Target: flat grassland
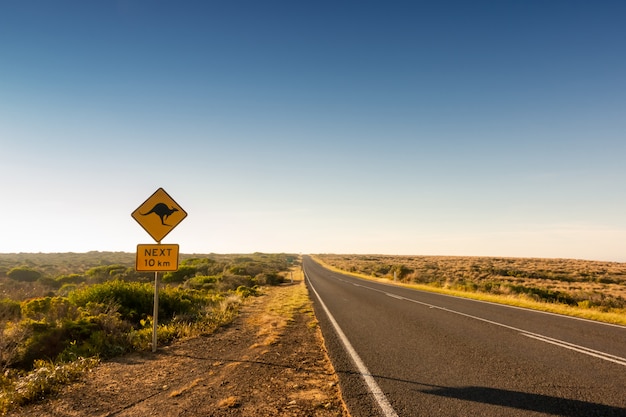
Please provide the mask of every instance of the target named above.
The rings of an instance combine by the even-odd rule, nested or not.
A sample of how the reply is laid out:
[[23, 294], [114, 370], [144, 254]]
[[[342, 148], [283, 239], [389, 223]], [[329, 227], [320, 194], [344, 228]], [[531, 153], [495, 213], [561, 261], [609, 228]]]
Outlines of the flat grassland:
[[225, 416], [347, 416], [334, 371], [328, 359], [305, 284], [298, 256], [293, 254], [182, 254], [179, 270], [161, 274], [159, 290], [158, 352], [150, 353], [152, 346], [153, 273], [137, 272], [134, 267], [135, 254], [111, 252], [90, 252], [85, 254], [65, 253], [39, 254], [0, 254], [0, 415], [21, 416], [177, 416], [190, 415]]
[[328, 266], [369, 278], [395, 281], [400, 284], [416, 286], [425, 290], [445, 292], [458, 295], [521, 306], [597, 320], [626, 325], [626, 263], [565, 259], [484, 257], [362, 255], [319, 254], [314, 257]]

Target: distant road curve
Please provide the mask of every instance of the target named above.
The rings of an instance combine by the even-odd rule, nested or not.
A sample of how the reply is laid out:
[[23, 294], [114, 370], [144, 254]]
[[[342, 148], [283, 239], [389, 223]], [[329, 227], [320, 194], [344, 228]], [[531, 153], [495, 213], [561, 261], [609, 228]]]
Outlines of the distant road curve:
[[343, 394], [352, 416], [578, 416], [626, 416], [626, 327], [409, 289], [369, 281], [329, 271], [305, 255], [303, 266], [317, 316], [334, 366], [339, 375]]

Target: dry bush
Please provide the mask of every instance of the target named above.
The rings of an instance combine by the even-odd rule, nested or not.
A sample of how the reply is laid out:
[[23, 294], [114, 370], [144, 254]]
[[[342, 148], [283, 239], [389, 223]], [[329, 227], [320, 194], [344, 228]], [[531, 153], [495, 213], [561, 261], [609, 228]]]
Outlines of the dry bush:
[[340, 269], [381, 278], [393, 279], [393, 271], [404, 271], [396, 274], [399, 280], [409, 283], [417, 283], [465, 291], [472, 291], [496, 294], [510, 294], [535, 300], [571, 304], [577, 304], [582, 307], [593, 307], [606, 311], [626, 308], [626, 263], [561, 259], [486, 257], [418, 256], [360, 255], [339, 255], [325, 254], [316, 256], [326, 263]]

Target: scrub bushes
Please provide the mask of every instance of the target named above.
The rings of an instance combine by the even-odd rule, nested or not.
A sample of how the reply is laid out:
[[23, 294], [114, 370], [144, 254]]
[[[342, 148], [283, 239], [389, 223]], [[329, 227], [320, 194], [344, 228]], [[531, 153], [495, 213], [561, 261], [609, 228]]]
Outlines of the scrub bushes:
[[25, 266], [20, 266], [11, 269], [5, 274], [10, 278], [16, 281], [29, 282], [33, 282], [38, 280], [42, 276], [41, 272]]
[[[119, 264], [90, 266], [84, 270], [71, 271], [66, 265], [57, 267], [62, 273], [55, 278], [50, 273], [55, 267], [48, 254], [40, 264], [36, 255], [29, 255], [28, 264], [36, 267], [10, 267], [0, 253], [0, 263], [4, 276], [0, 276], [0, 294], [18, 295], [18, 299], [0, 298], [0, 414], [55, 390], [57, 385], [70, 381], [103, 358], [108, 358], [134, 350], [148, 350], [152, 343], [154, 286], [147, 278], [126, 265]], [[206, 258], [192, 258], [185, 261], [177, 273], [164, 274], [159, 291], [159, 325], [157, 329], [157, 343], [164, 343], [180, 338], [213, 332], [216, 328], [233, 320], [244, 298], [259, 294], [258, 284], [268, 285], [282, 281], [280, 273], [290, 266], [284, 255], [254, 254], [246, 258], [229, 255], [212, 255]], [[232, 269], [242, 273], [254, 272], [257, 276], [232, 274]], [[53, 284], [45, 287], [39, 284], [43, 278]], [[81, 259], [75, 254], [71, 254], [74, 263]], [[25, 292], [30, 288], [38, 290], [35, 294]], [[11, 255], [7, 258], [21, 259], [21, 255]], [[115, 258], [122, 258], [122, 254], [115, 254]]]

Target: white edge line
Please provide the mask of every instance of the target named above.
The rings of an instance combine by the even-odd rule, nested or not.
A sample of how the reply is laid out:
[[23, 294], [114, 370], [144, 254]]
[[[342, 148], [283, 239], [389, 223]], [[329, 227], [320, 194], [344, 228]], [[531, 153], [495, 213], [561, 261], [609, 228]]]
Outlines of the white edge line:
[[353, 347], [335, 319], [317, 292], [305, 271], [304, 273], [311, 288], [315, 294], [322, 307], [333, 326], [339, 338], [343, 344], [347, 352], [350, 356], [373, 396], [385, 417], [399, 417], [389, 402], [384, 393], [378, 385], [375, 380]]

